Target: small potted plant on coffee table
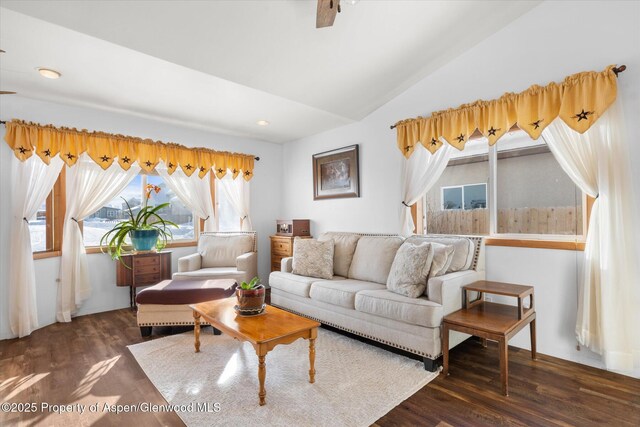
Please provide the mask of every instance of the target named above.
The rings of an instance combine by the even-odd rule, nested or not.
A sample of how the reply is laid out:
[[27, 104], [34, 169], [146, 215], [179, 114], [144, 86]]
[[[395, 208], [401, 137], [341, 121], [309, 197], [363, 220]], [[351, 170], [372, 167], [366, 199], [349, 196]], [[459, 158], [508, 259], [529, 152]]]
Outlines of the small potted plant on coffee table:
[[237, 287], [236, 292], [238, 303], [235, 308], [237, 313], [244, 316], [248, 316], [261, 314], [265, 308], [265, 289], [263, 285], [259, 283], [259, 278], [256, 276], [248, 283], [244, 281]]

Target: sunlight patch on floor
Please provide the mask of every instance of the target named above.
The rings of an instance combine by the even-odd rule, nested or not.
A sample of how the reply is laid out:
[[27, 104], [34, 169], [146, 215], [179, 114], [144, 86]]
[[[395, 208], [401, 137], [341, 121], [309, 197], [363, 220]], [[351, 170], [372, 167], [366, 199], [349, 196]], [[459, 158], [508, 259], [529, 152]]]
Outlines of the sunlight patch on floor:
[[217, 384], [222, 385], [226, 383], [230, 379], [237, 373], [239, 364], [238, 361], [238, 354], [235, 352], [226, 364], [224, 369], [217, 382]]
[[97, 363], [92, 366], [84, 377], [80, 382], [77, 389], [73, 393], [71, 397], [73, 398], [77, 398], [82, 396], [88, 394], [93, 387], [100, 379], [102, 377], [107, 374], [112, 367], [117, 363], [121, 356], [118, 355], [112, 358]]
[[28, 375], [22, 378], [14, 377], [4, 381], [0, 385], [0, 392], [10, 389], [13, 390], [5, 397], [3, 397], [3, 401], [8, 401], [23, 391], [27, 390], [28, 388], [32, 386], [45, 377], [50, 374], [48, 371], [47, 373], [33, 374]]

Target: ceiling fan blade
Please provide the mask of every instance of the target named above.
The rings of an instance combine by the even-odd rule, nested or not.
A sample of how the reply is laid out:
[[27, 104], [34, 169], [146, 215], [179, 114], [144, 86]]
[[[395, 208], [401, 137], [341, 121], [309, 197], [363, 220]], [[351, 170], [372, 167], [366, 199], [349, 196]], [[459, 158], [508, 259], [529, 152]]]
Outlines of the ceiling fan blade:
[[0, 95], [12, 94], [16, 94], [16, 92], [8, 91], [0, 91]]
[[340, 0], [318, 0], [317, 7], [316, 28], [331, 27], [334, 23], [335, 17], [339, 10], [340, 4]]

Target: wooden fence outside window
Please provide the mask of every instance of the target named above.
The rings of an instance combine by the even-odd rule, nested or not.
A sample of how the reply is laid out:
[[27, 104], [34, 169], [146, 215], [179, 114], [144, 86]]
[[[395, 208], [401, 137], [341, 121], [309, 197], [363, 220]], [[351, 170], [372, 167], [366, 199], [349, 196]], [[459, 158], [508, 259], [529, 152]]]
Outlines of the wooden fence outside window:
[[[570, 206], [566, 207], [498, 209], [498, 234], [536, 234], [559, 235], [583, 235], [583, 222], [581, 206]], [[427, 211], [427, 233], [432, 234], [454, 234], [489, 235], [489, 208], [478, 208], [480, 209]]]

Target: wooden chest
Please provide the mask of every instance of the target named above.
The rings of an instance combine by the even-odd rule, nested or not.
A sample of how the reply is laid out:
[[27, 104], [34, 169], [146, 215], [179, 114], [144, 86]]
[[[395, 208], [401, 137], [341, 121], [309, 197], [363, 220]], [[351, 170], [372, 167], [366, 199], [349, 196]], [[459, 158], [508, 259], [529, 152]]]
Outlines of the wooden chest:
[[129, 286], [134, 287], [154, 285], [163, 280], [171, 279], [171, 251], [164, 251], [157, 253], [143, 253], [123, 255], [122, 260], [129, 268], [125, 267], [121, 262], [117, 262], [117, 267], [116, 282], [117, 286]]

